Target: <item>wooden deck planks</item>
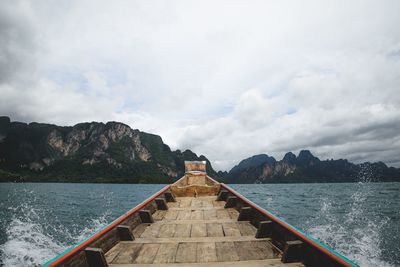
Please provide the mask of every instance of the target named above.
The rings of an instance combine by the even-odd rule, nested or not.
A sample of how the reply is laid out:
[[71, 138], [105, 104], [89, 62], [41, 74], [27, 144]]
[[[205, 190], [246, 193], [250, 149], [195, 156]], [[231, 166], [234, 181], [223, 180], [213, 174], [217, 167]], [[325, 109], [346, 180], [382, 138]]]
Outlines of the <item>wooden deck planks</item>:
[[142, 224], [144, 223], [137, 225], [132, 231], [134, 237], [136, 238], [141, 236], [142, 234], [150, 224]]
[[196, 262], [215, 262], [217, 261], [216, 246], [214, 242], [205, 242], [203, 243], [198, 243], [197, 246], [197, 258]]
[[166, 243], [164, 244], [160, 244], [160, 246], [157, 253], [153, 263], [173, 263], [175, 262], [175, 258], [178, 246], [178, 244], [170, 243]]
[[[278, 259], [266, 259], [264, 260], [238, 261], [218, 262], [213, 262], [212, 265], [208, 262], [186, 263], [171, 263], [157, 264], [156, 267], [211, 267], [209, 266], [218, 267], [250, 267], [248, 266], [255, 267], [304, 267], [304, 264], [300, 263], [283, 263]], [[149, 267], [149, 264], [110, 264], [110, 267]]]
[[153, 219], [156, 220], [162, 220], [165, 216], [167, 212], [166, 210], [158, 210], [153, 214], [152, 215]]
[[112, 261], [112, 263], [117, 263], [115, 264], [122, 263], [133, 263], [140, 251], [143, 245], [144, 244], [131, 244], [128, 246], [121, 246], [120, 248], [120, 252]]
[[177, 220], [190, 220], [191, 216], [191, 210], [182, 210], [178, 211], [178, 213]]
[[208, 223], [207, 226], [207, 236], [210, 237], [219, 237], [224, 236], [224, 231], [223, 233], [222, 225], [220, 224], [214, 224]]
[[216, 243], [216, 252], [218, 261], [237, 261], [240, 259], [237, 253], [233, 242], [220, 242]]
[[176, 259], [175, 259], [177, 263], [185, 263], [196, 262], [197, 258], [196, 259], [197, 250], [196, 252], [197, 247], [197, 243], [179, 243], [176, 255]]
[[206, 224], [204, 223], [201, 223], [197, 224], [192, 224], [191, 231], [191, 237], [206, 237], [207, 235]]
[[165, 220], [176, 220], [178, 215], [179, 211], [175, 210], [171, 210], [171, 209], [167, 211], [164, 217]]
[[237, 225], [237, 223], [223, 223], [222, 225], [225, 237], [226, 236], [241, 236], [241, 233]]
[[191, 215], [190, 219], [193, 220], [203, 220], [204, 216], [203, 213], [204, 215], [204, 211], [202, 210], [193, 210], [191, 211]]
[[234, 242], [235, 247], [241, 261], [242, 260], [258, 260], [277, 257], [276, 256], [274, 252], [273, 248], [264, 241], [251, 241], [249, 242]]
[[225, 209], [218, 209], [220, 210], [216, 210], [217, 215], [217, 219], [231, 219], [231, 218], [227, 210]]
[[252, 225], [248, 222], [244, 222], [242, 223], [238, 223], [237, 226], [242, 236], [255, 236], [257, 229]]
[[143, 244], [135, 260], [134, 259], [134, 263], [144, 264], [148, 264], [153, 263], [153, 262], [158, 251], [160, 246], [160, 244]]
[[146, 238], [157, 237], [159, 233], [159, 231], [162, 225], [158, 224], [149, 224], [149, 225], [143, 232], [140, 237], [142, 238]]
[[210, 220], [217, 219], [217, 214], [216, 210], [211, 209], [209, 210], [203, 210], [204, 218], [206, 220]]
[[190, 237], [191, 230], [192, 226], [191, 224], [176, 224], [176, 230], [174, 236], [175, 237], [179, 238], [186, 237]]
[[151, 224], [139, 224], [132, 231], [136, 239], [132, 241], [122, 241], [105, 254], [107, 261], [112, 266], [121, 266], [125, 265], [139, 266], [143, 264], [154, 264], [158, 266], [167, 266], [177, 264], [184, 266], [194, 264], [221, 264], [225, 262], [236, 263], [234, 262], [260, 263], [254, 266], [303, 266], [301, 265], [282, 265], [280, 261], [273, 261], [267, 263], [259, 260], [279, 259], [280, 255], [274, 248], [267, 239], [255, 239], [256, 228], [248, 222], [244, 221], [237, 222], [238, 213], [234, 208], [224, 209], [225, 201], [215, 201], [215, 197], [206, 197], [186, 198], [177, 198], [177, 202], [168, 202], [170, 209], [166, 211], [156, 211], [153, 215], [155, 222]]
[[158, 237], [162, 238], [169, 237], [173, 237], [175, 233], [176, 229], [176, 225], [174, 224], [164, 224], [162, 225], [161, 226], [158, 235]]

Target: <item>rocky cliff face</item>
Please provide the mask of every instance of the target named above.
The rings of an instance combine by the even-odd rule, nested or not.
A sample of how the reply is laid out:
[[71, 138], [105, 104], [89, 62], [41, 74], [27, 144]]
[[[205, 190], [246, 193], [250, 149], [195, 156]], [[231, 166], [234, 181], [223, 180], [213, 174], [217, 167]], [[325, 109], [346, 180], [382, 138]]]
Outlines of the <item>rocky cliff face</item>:
[[117, 122], [99, 123], [95, 122], [87, 123], [81, 123], [71, 127], [62, 127], [48, 124], [11, 122], [8, 117], [0, 117], [0, 169], [20, 173], [33, 174], [44, 179], [81, 180], [93, 179], [102, 181], [141, 182], [169, 182], [183, 173], [184, 169], [184, 160], [207, 160], [210, 172], [215, 174], [208, 160], [203, 156], [199, 157], [191, 151], [171, 151], [169, 147], [165, 145], [159, 136], [132, 129], [127, 125]]
[[266, 155], [259, 155], [251, 157], [242, 161], [228, 173], [221, 173], [219, 174], [233, 183], [283, 183], [306, 182], [347, 182], [370, 181], [400, 181], [400, 170], [392, 167], [387, 167], [383, 162], [373, 163], [354, 164], [342, 159], [338, 160], [330, 160], [322, 161], [312, 155], [310, 151], [306, 150], [302, 150], [297, 157], [291, 152], [287, 153], [282, 160], [277, 161], [273, 158]]

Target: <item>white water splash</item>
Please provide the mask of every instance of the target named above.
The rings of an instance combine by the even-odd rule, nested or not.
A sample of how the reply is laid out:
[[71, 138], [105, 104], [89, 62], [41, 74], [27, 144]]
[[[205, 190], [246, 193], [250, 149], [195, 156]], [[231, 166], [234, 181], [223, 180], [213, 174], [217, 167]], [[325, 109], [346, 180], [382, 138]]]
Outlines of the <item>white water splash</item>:
[[[106, 213], [96, 219], [90, 220], [87, 227], [75, 234], [65, 227], [57, 227], [52, 225], [40, 223], [40, 216], [44, 213], [32, 208], [27, 202], [21, 206], [9, 209], [16, 210], [21, 210], [24, 216], [19, 216], [15, 215], [6, 229], [7, 240], [4, 244], [0, 245], [0, 254], [1, 258], [0, 265], [9, 266], [39, 266], [46, 262], [76, 243], [83, 240], [107, 224], [106, 218], [108, 214]], [[62, 243], [56, 240], [49, 232], [50, 227], [53, 233], [54, 232], [67, 237], [73, 242], [66, 243]]]
[[[312, 226], [307, 231], [312, 236], [355, 262], [361, 266], [372, 266], [389, 267], [394, 266], [382, 260], [381, 259], [381, 231], [388, 222], [389, 219], [385, 217], [375, 218], [367, 216], [364, 211], [366, 207], [362, 207], [366, 199], [369, 195], [368, 189], [360, 182], [357, 191], [352, 194], [351, 198], [350, 209], [344, 214], [339, 215], [334, 206], [334, 201], [327, 198], [323, 199], [319, 215], [319, 221], [324, 223]], [[343, 210], [343, 207], [338, 208]]]

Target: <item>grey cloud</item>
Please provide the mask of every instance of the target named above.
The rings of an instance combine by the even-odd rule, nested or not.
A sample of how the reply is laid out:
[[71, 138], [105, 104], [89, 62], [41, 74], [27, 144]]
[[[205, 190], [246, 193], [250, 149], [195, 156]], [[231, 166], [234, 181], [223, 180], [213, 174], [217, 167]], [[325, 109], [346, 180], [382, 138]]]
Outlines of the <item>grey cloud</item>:
[[23, 77], [34, 71], [35, 59], [35, 54], [37, 47], [36, 36], [29, 18], [29, 12], [25, 11], [26, 8], [21, 8], [12, 1], [4, 1], [0, 6], [0, 83], [4, 83], [13, 82], [26, 77]]
[[355, 161], [380, 160], [398, 166], [400, 161], [400, 120], [400, 62], [398, 56], [400, 37], [398, 13], [400, 2], [380, 1], [309, 1], [305, 3], [274, 1], [220, 1], [173, 1], [163, 5], [161, 1], [117, 1], [112, 5], [107, 1], [60, 1], [56, 6], [47, 1], [3, 1], [0, 5], [0, 114], [10, 115], [16, 120], [70, 124], [90, 120], [115, 120], [125, 122], [135, 128], [160, 134], [166, 142], [174, 148], [184, 149], [189, 148], [207, 156], [217, 168], [228, 169], [245, 157], [260, 153], [267, 153], [279, 158], [286, 152], [308, 148], [323, 158], [348, 158]]

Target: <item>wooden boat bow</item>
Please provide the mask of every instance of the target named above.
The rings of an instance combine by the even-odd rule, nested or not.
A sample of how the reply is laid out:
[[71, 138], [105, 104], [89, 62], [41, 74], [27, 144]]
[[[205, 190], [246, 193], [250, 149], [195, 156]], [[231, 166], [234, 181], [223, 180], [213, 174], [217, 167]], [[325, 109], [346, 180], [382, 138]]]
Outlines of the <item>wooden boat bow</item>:
[[293, 227], [277, 217], [253, 203], [225, 184], [219, 183], [207, 175], [205, 161], [187, 161], [185, 165], [185, 175], [175, 183], [167, 186], [119, 218], [84, 241], [69, 249], [43, 266], [72, 266], [97, 267], [112, 266], [116, 267], [143, 266], [192, 266], [233, 266], [357, 266], [356, 264]]

